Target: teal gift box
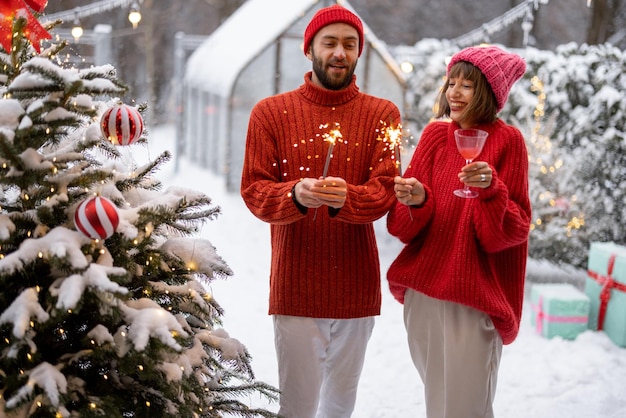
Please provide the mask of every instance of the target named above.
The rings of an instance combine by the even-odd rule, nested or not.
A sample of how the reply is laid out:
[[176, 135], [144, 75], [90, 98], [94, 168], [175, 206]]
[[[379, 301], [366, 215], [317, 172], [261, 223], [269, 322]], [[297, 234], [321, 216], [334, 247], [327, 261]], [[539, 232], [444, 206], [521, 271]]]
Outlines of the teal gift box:
[[531, 288], [531, 305], [532, 309], [531, 324], [539, 334], [547, 338], [560, 337], [564, 339], [573, 340], [581, 333], [587, 330], [590, 307], [590, 300], [587, 295], [570, 284], [558, 283], [550, 284], [534, 284]]
[[604, 331], [615, 344], [621, 347], [626, 347], [626, 247], [610, 242], [591, 242], [588, 261], [588, 274], [585, 285], [585, 293], [589, 296], [591, 303], [589, 322], [589, 329]]

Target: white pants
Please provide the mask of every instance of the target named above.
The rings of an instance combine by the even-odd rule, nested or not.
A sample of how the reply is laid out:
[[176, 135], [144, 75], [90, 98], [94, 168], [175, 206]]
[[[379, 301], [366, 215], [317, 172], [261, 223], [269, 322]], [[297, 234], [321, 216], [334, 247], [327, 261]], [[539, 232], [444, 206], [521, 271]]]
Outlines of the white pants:
[[425, 399], [428, 418], [494, 418], [492, 406], [496, 390], [498, 370], [502, 351], [502, 340], [488, 315], [475, 309], [460, 304], [434, 299], [413, 290], [407, 290], [404, 303], [404, 318], [411, 356], [425, 386]]
[[278, 363], [280, 399], [280, 409], [278, 414], [286, 418], [346, 418], [350, 417], [355, 405], [358, 384], [364, 361], [366, 347], [374, 326], [374, 317], [337, 320], [275, 315], [274, 319], [275, 341]]

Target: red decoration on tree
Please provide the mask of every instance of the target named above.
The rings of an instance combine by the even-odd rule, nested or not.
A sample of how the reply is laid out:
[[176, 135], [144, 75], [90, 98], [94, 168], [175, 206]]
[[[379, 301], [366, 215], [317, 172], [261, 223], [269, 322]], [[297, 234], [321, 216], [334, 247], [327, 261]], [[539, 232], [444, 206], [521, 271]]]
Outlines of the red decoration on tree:
[[40, 52], [40, 42], [44, 39], [50, 39], [51, 36], [30, 11], [29, 7], [33, 9], [36, 13], [41, 13], [47, 4], [47, 0], [0, 0], [0, 44], [9, 54], [11, 51], [13, 35], [13, 22], [17, 15], [24, 16], [27, 20], [27, 25], [24, 32], [25, 37], [29, 40], [38, 53]]
[[95, 196], [84, 201], [77, 207], [74, 218], [77, 229], [86, 236], [93, 239], [107, 239], [114, 233], [119, 223], [119, 217], [116, 206], [107, 198], [99, 196]]
[[107, 110], [102, 116], [101, 121], [101, 130], [106, 139], [116, 145], [128, 145], [132, 143], [140, 137], [143, 131], [144, 126], [142, 117], [139, 111], [134, 107], [123, 104], [118, 104]]

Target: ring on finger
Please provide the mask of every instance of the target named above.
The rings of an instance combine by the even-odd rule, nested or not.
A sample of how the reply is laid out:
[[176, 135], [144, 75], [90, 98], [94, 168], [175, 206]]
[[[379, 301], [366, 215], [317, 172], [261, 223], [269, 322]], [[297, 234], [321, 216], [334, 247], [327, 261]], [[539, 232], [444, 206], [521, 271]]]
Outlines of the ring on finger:
[[481, 182], [485, 182], [486, 180], [486, 176], [485, 174], [481, 174], [480, 176], [480, 180]]

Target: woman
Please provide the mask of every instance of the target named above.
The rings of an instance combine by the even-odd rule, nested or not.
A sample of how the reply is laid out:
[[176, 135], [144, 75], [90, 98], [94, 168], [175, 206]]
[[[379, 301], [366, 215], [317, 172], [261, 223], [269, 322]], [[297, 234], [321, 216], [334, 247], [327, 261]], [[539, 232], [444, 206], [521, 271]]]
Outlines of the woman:
[[[507, 101], [511, 86], [523, 76], [526, 67], [523, 58], [494, 46], [466, 48], [453, 56], [447, 68], [447, 77], [438, 99], [437, 119], [425, 128], [404, 178], [396, 177], [394, 186], [397, 202], [388, 215], [388, 231], [406, 244], [390, 267], [387, 275], [392, 293], [404, 306], [404, 317], [411, 357], [425, 385], [427, 417], [432, 418], [493, 418], [493, 404], [502, 345], [511, 343], [518, 333], [521, 316], [531, 210], [528, 192], [528, 155], [521, 131], [496, 117]], [[467, 164], [457, 149], [454, 131], [461, 128], [476, 128], [489, 133], [483, 149], [473, 163]], [[459, 198], [453, 193], [462, 183], [479, 193], [476, 199]]]

